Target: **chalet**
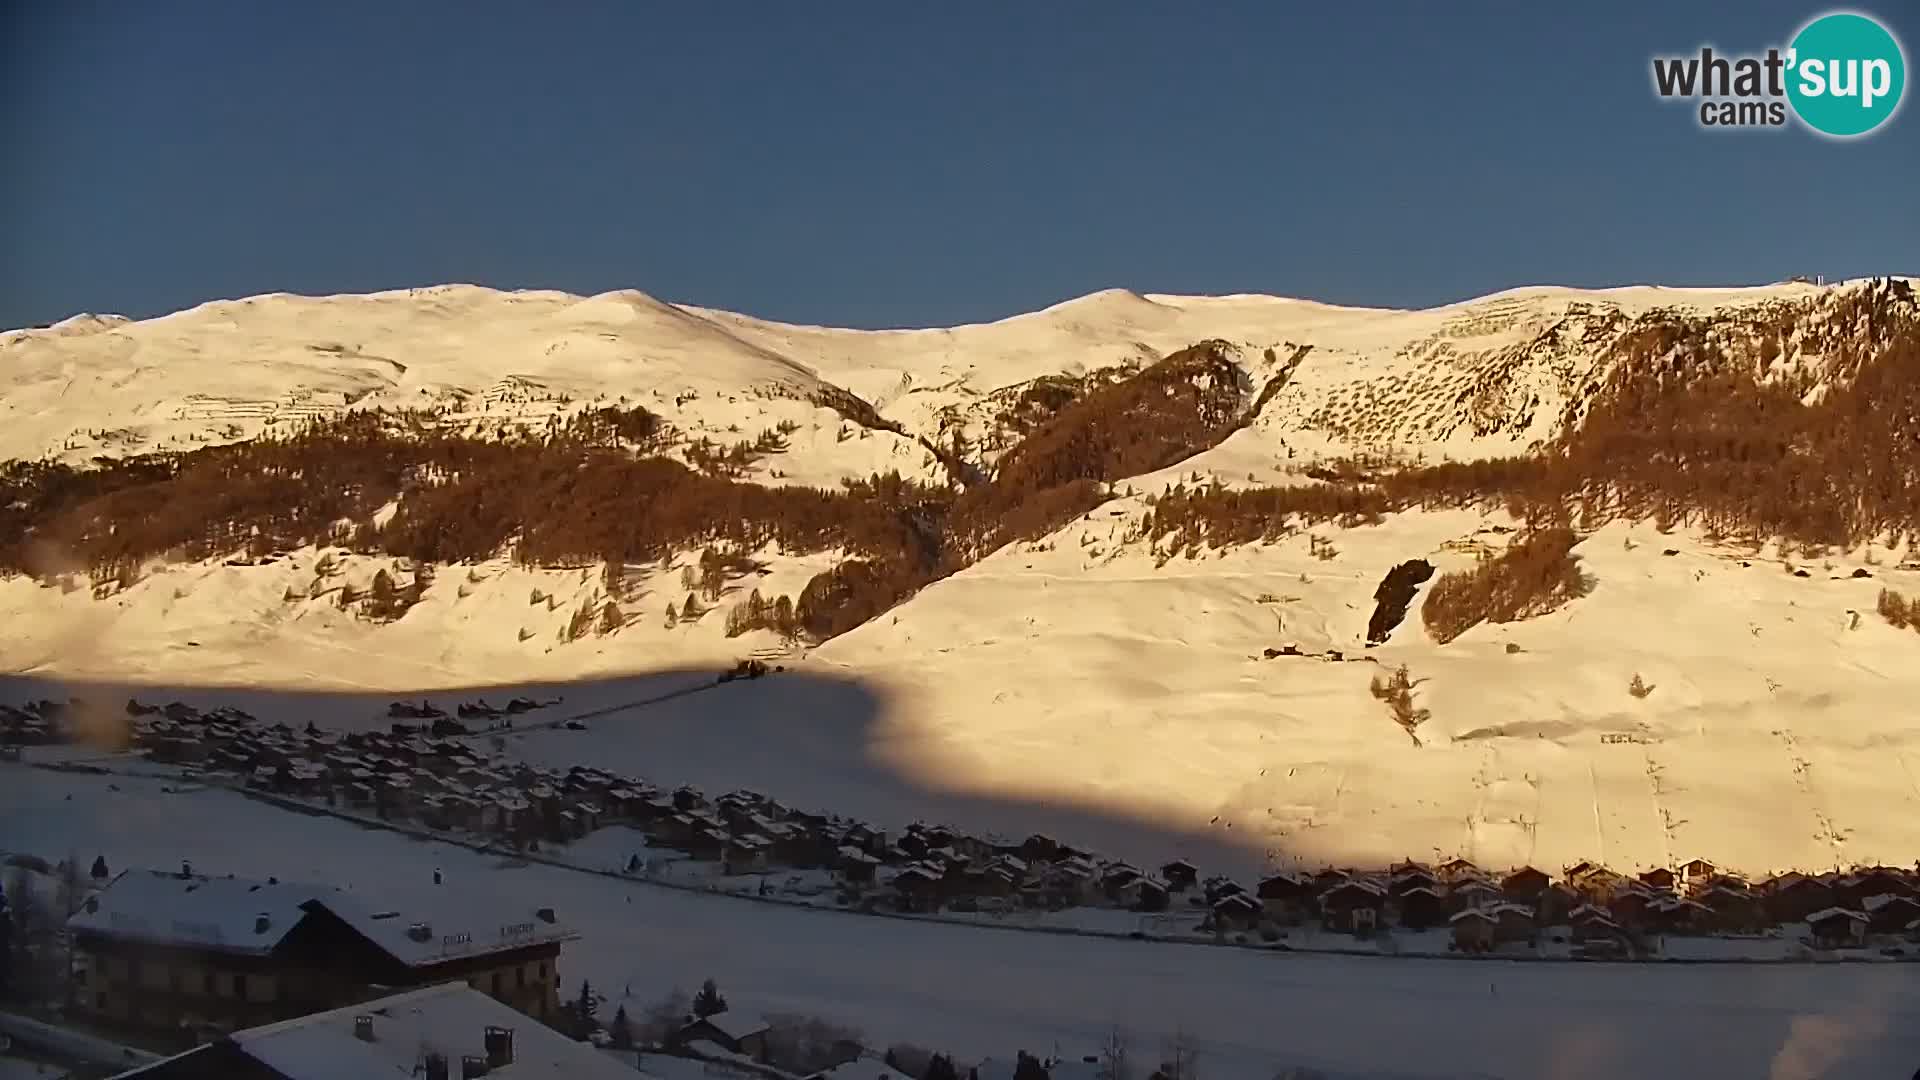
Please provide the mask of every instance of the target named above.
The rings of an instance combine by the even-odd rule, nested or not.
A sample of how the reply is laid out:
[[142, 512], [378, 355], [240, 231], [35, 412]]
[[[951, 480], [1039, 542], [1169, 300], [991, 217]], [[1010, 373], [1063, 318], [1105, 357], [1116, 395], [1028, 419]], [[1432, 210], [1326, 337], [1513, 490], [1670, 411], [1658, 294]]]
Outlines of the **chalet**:
[[1123, 890], [1120, 899], [1130, 909], [1143, 912], [1159, 912], [1167, 910], [1170, 904], [1171, 890], [1166, 883], [1148, 875], [1136, 879]]
[[1707, 860], [1696, 858], [1688, 861], [1679, 867], [1679, 875], [1682, 885], [1690, 890], [1703, 888], [1708, 879], [1717, 874], [1717, 867]]
[[716, 861], [724, 858], [728, 847], [728, 838], [724, 830], [708, 825], [696, 825], [686, 843], [685, 848], [691, 858], [701, 861]]
[[1282, 871], [1268, 875], [1260, 880], [1256, 888], [1257, 897], [1264, 902], [1282, 904], [1305, 905], [1311, 901], [1316, 892], [1312, 879], [1295, 873]]
[[1820, 948], [1839, 948], [1858, 947], [1864, 944], [1865, 934], [1869, 920], [1865, 912], [1839, 907], [1833, 907], [1811, 914], [1807, 920], [1813, 943]]
[[761, 873], [768, 868], [768, 853], [771, 843], [767, 838], [751, 833], [734, 835], [726, 839], [723, 855], [723, 873], [731, 875]]
[[874, 880], [875, 870], [880, 864], [879, 859], [856, 846], [846, 845], [837, 850], [834, 871], [838, 880], [848, 884], [869, 884]]
[[1320, 899], [1323, 926], [1330, 931], [1360, 935], [1370, 932], [1380, 924], [1381, 911], [1386, 902], [1386, 889], [1374, 882], [1364, 879], [1356, 878], [1345, 882], [1323, 894]]
[[1228, 932], [1245, 931], [1255, 928], [1264, 917], [1264, 911], [1257, 899], [1243, 892], [1237, 892], [1222, 897], [1212, 905], [1208, 922], [1212, 930]]
[[1440, 878], [1425, 867], [1418, 864], [1404, 867], [1391, 874], [1389, 890], [1391, 895], [1398, 896], [1414, 889], [1425, 889], [1436, 893], [1441, 885]]
[[1500, 899], [1503, 894], [1497, 886], [1479, 878], [1466, 878], [1448, 886], [1447, 895], [1449, 909], [1454, 912], [1488, 906]]
[[482, 896], [449, 897], [445, 904], [402, 911], [368, 908], [357, 898], [330, 887], [134, 870], [125, 872], [89, 899], [67, 924], [75, 946], [76, 1005], [93, 1019], [133, 1028], [173, 1031], [183, 1024], [210, 1024], [227, 1031], [324, 1009], [362, 997], [371, 986], [414, 986], [458, 978], [535, 1018], [558, 1015], [558, 960], [561, 944], [578, 936], [557, 923], [550, 908], [530, 913], [491, 903]]
[[1347, 870], [1328, 867], [1311, 876], [1316, 894], [1323, 894], [1348, 880], [1353, 875]]
[[759, 1061], [764, 1058], [769, 1025], [759, 1016], [730, 1009], [694, 1020], [678, 1030], [674, 1040], [678, 1045], [698, 1050], [695, 1044], [706, 1043], [730, 1054], [742, 1055]]
[[1611, 900], [1615, 892], [1624, 886], [1629, 879], [1603, 866], [1591, 865], [1577, 875], [1570, 872], [1565, 880], [1575, 893], [1589, 902], [1604, 904]]
[[1467, 908], [1452, 915], [1449, 920], [1453, 937], [1453, 949], [1463, 952], [1489, 952], [1493, 947], [1496, 918], [1486, 910], [1478, 908]]
[[[968, 888], [978, 895], [997, 898], [1005, 898], [1014, 895], [1022, 880], [1006, 866], [995, 863], [989, 863], [977, 868], [969, 868], [964, 873]], [[1136, 883], [1148, 880], [1140, 877]]]
[[528, 1018], [459, 982], [408, 991], [228, 1034], [178, 1055], [120, 1074], [126, 1080], [209, 1080], [213, 1078], [272, 1078], [276, 1080], [337, 1080], [342, 1077], [421, 1077], [437, 1080], [492, 1075], [517, 1080], [618, 1080], [635, 1076], [631, 1066]]
[[1636, 881], [1625, 881], [1612, 894], [1603, 905], [1614, 920], [1624, 926], [1640, 925], [1648, 906], [1667, 894], [1658, 894]]
[[1203, 893], [1206, 901], [1209, 905], [1226, 896], [1246, 892], [1243, 886], [1231, 878], [1219, 876], [1207, 880], [1203, 885]]
[[908, 912], [928, 911], [937, 908], [942, 873], [919, 864], [914, 864], [903, 869], [893, 877], [890, 883], [899, 909]]
[[1674, 872], [1663, 867], [1642, 872], [1636, 879], [1641, 883], [1651, 888], [1663, 890], [1671, 890], [1675, 887], [1678, 880]]
[[1451, 883], [1466, 877], [1479, 874], [1479, 868], [1473, 863], [1465, 858], [1455, 857], [1440, 864], [1436, 871], [1441, 880], [1446, 883]]
[[1826, 880], [1797, 873], [1787, 873], [1772, 879], [1763, 885], [1761, 902], [1768, 919], [1777, 924], [1803, 921], [1814, 912], [1835, 906], [1836, 900], [1835, 892]]
[[1554, 925], [1562, 922], [1571, 911], [1585, 902], [1580, 896], [1560, 883], [1552, 883], [1539, 892], [1532, 904], [1538, 922], [1543, 925]]
[[1835, 904], [1857, 908], [1861, 906], [1867, 897], [1883, 895], [1911, 896], [1914, 891], [1904, 875], [1884, 867], [1875, 867], [1844, 876], [1834, 883]]
[[1693, 897], [1711, 912], [1706, 922], [1709, 929], [1724, 933], [1747, 933], [1763, 928], [1767, 923], [1765, 911], [1760, 901], [1751, 893], [1721, 883]]
[[1509, 874], [1501, 881], [1501, 891], [1510, 900], [1517, 903], [1534, 904], [1541, 891], [1548, 887], [1550, 880], [1545, 873], [1529, 866]]
[[1175, 892], [1183, 892], [1195, 886], [1198, 878], [1198, 868], [1190, 861], [1183, 859], [1177, 859], [1160, 867], [1160, 875], [1169, 889]]
[[1100, 873], [1100, 887], [1109, 899], [1118, 901], [1122, 892], [1128, 885], [1144, 876], [1140, 870], [1125, 863], [1115, 863], [1104, 868]]
[[1864, 898], [1862, 905], [1868, 919], [1868, 930], [1878, 933], [1896, 934], [1904, 931], [1909, 924], [1920, 918], [1920, 902], [1908, 895], [1887, 893]]
[[1662, 933], [1694, 933], [1710, 925], [1713, 920], [1712, 910], [1695, 900], [1673, 896], [1664, 896], [1650, 903], [1642, 914], [1642, 921], [1648, 929]]
[[1579, 943], [1596, 936], [1611, 936], [1620, 933], [1620, 925], [1604, 908], [1590, 904], [1583, 904], [1569, 913], [1568, 920], [1575, 942]]
[[1523, 943], [1531, 945], [1535, 940], [1538, 928], [1533, 910], [1524, 905], [1503, 902], [1487, 910], [1495, 919], [1495, 939], [1501, 943]]
[[1441, 925], [1447, 921], [1448, 911], [1446, 902], [1435, 889], [1423, 886], [1402, 891], [1396, 899], [1398, 924], [1413, 929], [1423, 929]]

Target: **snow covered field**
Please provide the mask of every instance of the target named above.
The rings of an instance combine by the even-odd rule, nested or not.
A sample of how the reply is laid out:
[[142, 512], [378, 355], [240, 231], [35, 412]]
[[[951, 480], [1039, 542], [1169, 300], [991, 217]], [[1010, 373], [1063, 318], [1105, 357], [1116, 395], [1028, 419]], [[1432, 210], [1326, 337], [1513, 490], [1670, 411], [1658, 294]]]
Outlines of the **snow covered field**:
[[[1376, 584], [1396, 562], [1422, 556], [1444, 571], [1470, 563], [1473, 543], [1504, 543], [1503, 520], [1465, 512], [1400, 514], [1375, 527], [1320, 530], [1338, 554], [1317, 558], [1306, 537], [1165, 564], [1107, 539], [1141, 508], [1125, 500], [1055, 534], [1049, 550], [1007, 549], [923, 592], [893, 612], [787, 664], [788, 672], [592, 718], [588, 731], [520, 731], [504, 741], [507, 753], [552, 765], [598, 764], [667, 785], [755, 789], [795, 806], [862, 817], [889, 828], [921, 818], [1022, 836], [1039, 830], [1137, 862], [1183, 855], [1224, 871], [1464, 856], [1486, 866], [1560, 866], [1591, 858], [1626, 872], [1702, 857], [1747, 873], [1912, 861], [1920, 852], [1920, 767], [1907, 707], [1920, 686], [1919, 640], [1874, 614], [1881, 587], [1920, 596], [1920, 574], [1887, 550], [1785, 560], [1774, 550], [1731, 549], [1684, 533], [1609, 525], [1575, 549], [1595, 590], [1553, 614], [1432, 643], [1413, 614], [1384, 647], [1362, 646]], [[454, 597], [461, 571], [447, 571], [407, 619], [381, 627], [326, 612], [286, 621], [248, 618], [239, 598], [260, 591], [277, 608], [283, 584], [247, 585], [277, 566], [171, 571], [105, 603], [16, 580], [0, 583], [0, 617], [16, 628], [0, 655], [28, 672], [0, 682], [0, 701], [85, 694], [113, 713], [126, 696], [242, 706], [271, 722], [384, 728], [389, 699], [430, 695], [447, 707], [475, 697], [566, 697], [525, 724], [651, 699], [707, 681], [767, 635], [727, 639], [716, 628], [636, 626], [611, 638], [510, 652], [519, 620], [567, 616], [526, 602], [526, 570], [485, 596]], [[1401, 663], [1418, 679], [1417, 704], [1432, 711], [1417, 748], [1367, 690], [1372, 677]], [[1264, 657], [1278, 645], [1349, 658]], [[1628, 692], [1636, 674], [1654, 689], [1642, 699]], [[170, 614], [206, 596], [188, 623]]]
[[553, 906], [586, 937], [562, 957], [566, 979], [588, 978], [618, 999], [630, 983], [636, 1002], [714, 976], [738, 1008], [816, 1013], [860, 1025], [875, 1041], [914, 1041], [976, 1057], [1014, 1050], [1089, 1052], [1114, 1022], [1134, 1028], [1143, 1047], [1179, 1027], [1201, 1042], [1206, 1076], [1265, 1080], [1281, 1065], [1300, 1064], [1370, 1075], [1536, 1078], [1703, 1077], [1834, 1078], [1905, 1076], [1920, 1060], [1920, 982], [1909, 965], [1669, 966], [1434, 962], [1281, 954], [1016, 933], [794, 909], [637, 886], [361, 829], [327, 818], [273, 811], [223, 791], [168, 795], [156, 781], [58, 774], [0, 766], [0, 847], [58, 856], [104, 854], [113, 868], [192, 861], [197, 872], [320, 880], [397, 899], [432, 890], [431, 870], [445, 871], [445, 888]]

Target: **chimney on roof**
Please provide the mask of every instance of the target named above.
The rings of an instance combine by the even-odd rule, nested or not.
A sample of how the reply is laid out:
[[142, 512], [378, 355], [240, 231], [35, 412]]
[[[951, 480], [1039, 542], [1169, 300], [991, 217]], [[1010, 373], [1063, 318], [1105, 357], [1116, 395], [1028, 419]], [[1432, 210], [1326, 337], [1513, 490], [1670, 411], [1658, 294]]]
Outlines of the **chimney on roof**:
[[97, 913], [99, 906], [99, 902], [96, 896], [89, 896], [85, 902], [85, 908], [88, 914], [92, 914]]
[[183, 860], [180, 874], [182, 878], [188, 878], [192, 876], [192, 870], [190, 862]]
[[370, 1014], [360, 1014], [355, 1017], [354, 1024], [354, 1036], [362, 1041], [371, 1043], [375, 1041], [374, 1028], [374, 1017]]
[[487, 1026], [484, 1030], [484, 1046], [486, 1053], [486, 1061], [489, 1068], [499, 1068], [514, 1063], [514, 1029], [496, 1026]]
[[461, 1080], [476, 1080], [487, 1075], [490, 1069], [485, 1059], [481, 1057], [472, 1055], [464, 1055], [461, 1060]]
[[413, 1071], [416, 1076], [424, 1076], [425, 1080], [449, 1080], [449, 1068], [446, 1056], [436, 1051], [428, 1051], [424, 1056], [421, 1064]]
[[430, 940], [431, 936], [430, 924], [426, 922], [415, 922], [407, 928], [407, 938], [419, 943], [425, 943]]
[[549, 907], [543, 907], [536, 910], [536, 917], [542, 921], [551, 924], [556, 921], [556, 916], [554, 908]]
[[271, 925], [271, 919], [269, 914], [265, 913], [260, 913], [256, 915], [254, 923], [254, 932], [257, 934], [262, 934], [267, 932]]
[[433, 873], [433, 882], [435, 885], [439, 885], [443, 883], [443, 877], [441, 869], [436, 868]]

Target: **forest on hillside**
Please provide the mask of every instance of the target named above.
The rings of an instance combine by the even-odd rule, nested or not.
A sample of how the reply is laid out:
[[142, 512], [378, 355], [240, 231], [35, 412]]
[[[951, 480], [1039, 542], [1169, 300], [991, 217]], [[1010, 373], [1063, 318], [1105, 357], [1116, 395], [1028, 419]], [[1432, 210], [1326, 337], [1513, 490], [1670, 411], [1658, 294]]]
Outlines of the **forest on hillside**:
[[[434, 565], [479, 560], [510, 551], [522, 564], [546, 566], [645, 563], [693, 548], [843, 553], [844, 560], [806, 585], [793, 607], [797, 629], [819, 640], [846, 631], [1008, 543], [1041, 538], [1108, 499], [1116, 482], [1174, 464], [1217, 444], [1247, 422], [1245, 378], [1220, 342], [1203, 342], [1125, 377], [1102, 378], [1026, 412], [1026, 431], [976, 483], [935, 485], [879, 474], [830, 489], [762, 486], [744, 478], [755, 456], [785, 449], [781, 430], [729, 447], [679, 445], [662, 419], [642, 409], [591, 409], [546, 432], [490, 441], [443, 432], [422, 415], [356, 411], [252, 442], [75, 466], [18, 460], [0, 465], [0, 572], [53, 579], [83, 573], [103, 589], [135, 581], [151, 560], [195, 560], [332, 543]], [[1920, 536], [1920, 325], [1909, 286], [1892, 280], [1865, 290], [1824, 324], [1824, 386], [1776, 369], [1784, 328], [1756, 328], [1749, 343], [1735, 348], [1704, 319], [1651, 315], [1615, 341], [1605, 382], [1576, 404], [1582, 411], [1553, 444], [1530, 456], [1455, 464], [1318, 467], [1314, 484], [1246, 489], [1177, 485], [1154, 495], [1138, 534], [1166, 559], [1212, 547], [1274, 540], [1326, 521], [1354, 527], [1411, 508], [1504, 507], [1535, 530], [1557, 530], [1510, 567], [1542, 588], [1571, 589], [1565, 554], [1577, 533], [1621, 517], [1700, 527], [1715, 535], [1784, 539], [1814, 549]], [[1514, 603], [1509, 585], [1490, 580], [1460, 594]], [[1442, 636], [1475, 616], [1457, 609], [1442, 619]]]

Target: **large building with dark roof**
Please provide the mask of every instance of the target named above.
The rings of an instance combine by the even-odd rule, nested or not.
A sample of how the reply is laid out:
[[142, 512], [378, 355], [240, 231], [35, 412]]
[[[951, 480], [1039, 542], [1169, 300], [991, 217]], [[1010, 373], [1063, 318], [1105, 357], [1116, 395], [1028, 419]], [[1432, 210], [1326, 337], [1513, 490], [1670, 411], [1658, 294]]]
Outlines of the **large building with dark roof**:
[[449, 893], [431, 903], [387, 908], [329, 886], [134, 870], [117, 877], [68, 922], [75, 949], [76, 1005], [100, 1022], [140, 1030], [232, 1031], [352, 1003], [395, 989], [458, 980], [538, 1020], [558, 1017], [561, 944], [578, 936], [559, 922], [553, 908], [519, 909], [470, 892]]

